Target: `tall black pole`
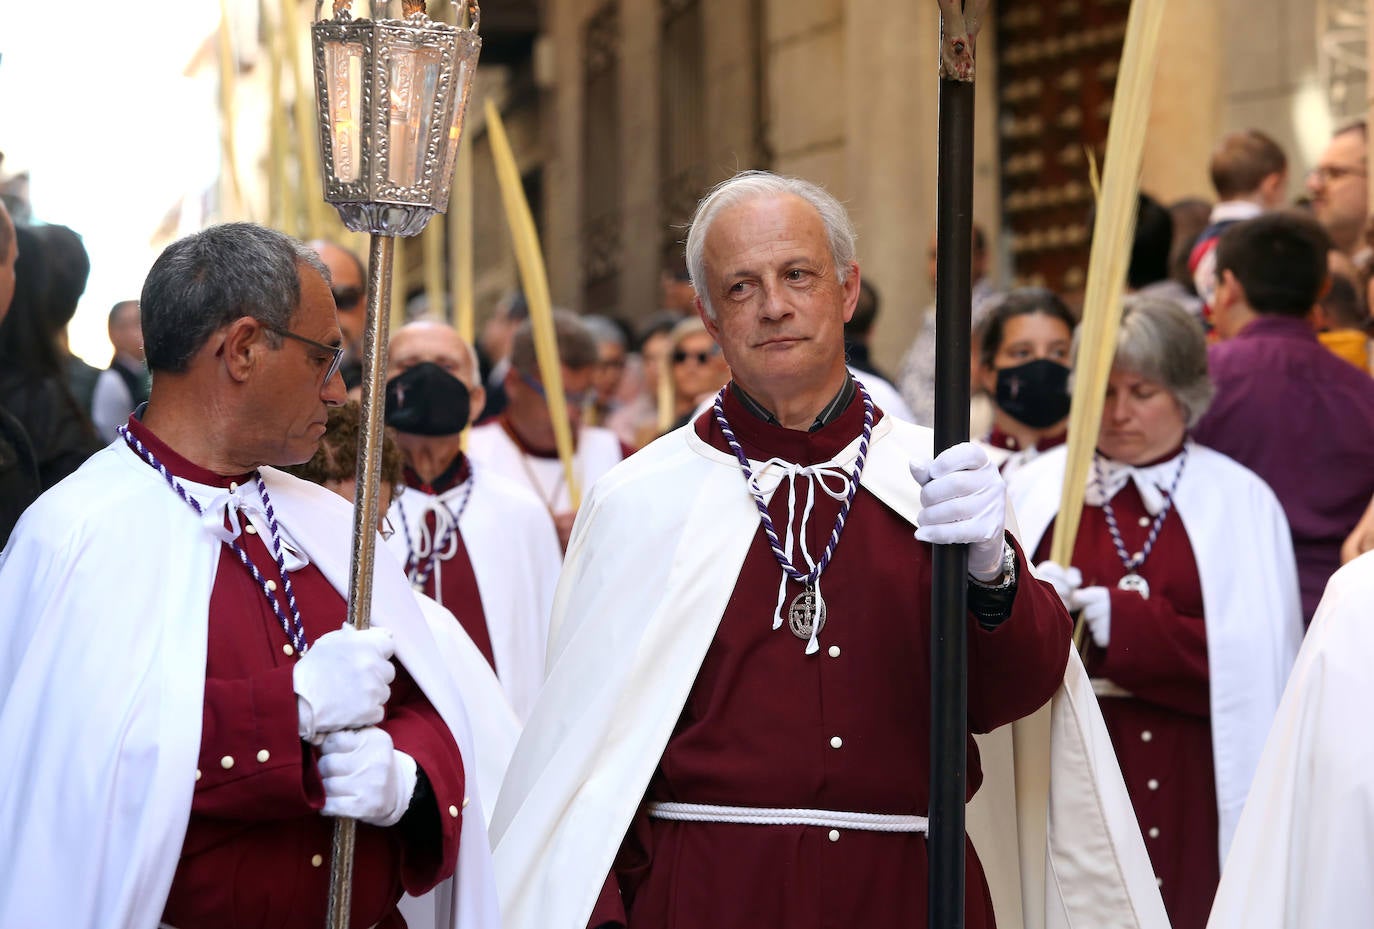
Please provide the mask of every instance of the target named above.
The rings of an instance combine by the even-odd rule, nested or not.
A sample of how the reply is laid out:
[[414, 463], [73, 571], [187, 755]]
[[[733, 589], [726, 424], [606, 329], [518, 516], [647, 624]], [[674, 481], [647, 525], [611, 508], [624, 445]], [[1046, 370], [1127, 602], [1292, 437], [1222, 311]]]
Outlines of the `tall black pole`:
[[[931, 765], [928, 844], [929, 860], [928, 929], [960, 929], [964, 926], [967, 699], [967, 581], [968, 549], [966, 545], [937, 545], [933, 547], [931, 646]], [[956, 80], [943, 69], [939, 81], [936, 292], [936, 376], [934, 396], [934, 436], [936, 453], [969, 439], [973, 142], [974, 86], [971, 80]]]

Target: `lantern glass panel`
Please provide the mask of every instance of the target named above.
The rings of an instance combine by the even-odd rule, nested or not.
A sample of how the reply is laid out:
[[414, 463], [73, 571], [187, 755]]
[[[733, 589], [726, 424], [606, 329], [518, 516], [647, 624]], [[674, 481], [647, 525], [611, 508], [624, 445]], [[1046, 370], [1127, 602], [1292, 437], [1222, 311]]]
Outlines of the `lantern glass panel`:
[[460, 45], [460, 53], [458, 57], [455, 86], [456, 92], [456, 100], [452, 110], [452, 119], [448, 131], [447, 147], [442, 176], [445, 180], [441, 201], [438, 205], [441, 211], [447, 209], [448, 185], [453, 178], [470, 91], [471, 83], [476, 56], [475, 49], [471, 54], [471, 58]]
[[334, 174], [338, 181], [346, 183], [356, 182], [361, 174], [362, 152], [361, 137], [362, 115], [361, 111], [362, 95], [361, 91], [364, 50], [362, 43], [329, 41], [325, 46], [325, 60], [328, 76], [328, 103], [332, 141]]
[[441, 54], [438, 48], [422, 46], [393, 46], [390, 63], [390, 139], [388, 169], [388, 180], [395, 185], [407, 187], [419, 186], [425, 179], [424, 169], [437, 96], [436, 92], [441, 68]]

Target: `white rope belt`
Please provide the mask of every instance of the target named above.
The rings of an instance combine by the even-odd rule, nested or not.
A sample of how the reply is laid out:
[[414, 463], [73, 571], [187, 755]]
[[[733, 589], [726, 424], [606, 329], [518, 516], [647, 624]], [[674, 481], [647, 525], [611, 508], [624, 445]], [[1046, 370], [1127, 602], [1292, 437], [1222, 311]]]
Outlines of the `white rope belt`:
[[1121, 698], [1131, 698], [1135, 695], [1111, 680], [1100, 678], [1091, 678], [1091, 684], [1094, 694], [1098, 697]]
[[927, 834], [929, 820], [923, 816], [894, 814], [860, 813], [796, 808], [760, 808], [669, 802], [650, 802], [647, 807], [650, 817], [658, 819], [691, 822], [710, 822], [767, 825], [798, 825], [880, 832]]

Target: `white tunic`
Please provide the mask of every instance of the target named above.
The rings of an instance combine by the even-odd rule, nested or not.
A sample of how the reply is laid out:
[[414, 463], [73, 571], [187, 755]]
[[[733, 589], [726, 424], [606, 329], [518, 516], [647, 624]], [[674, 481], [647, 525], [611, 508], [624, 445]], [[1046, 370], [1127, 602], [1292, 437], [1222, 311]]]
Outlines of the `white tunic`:
[[[527, 455], [512, 440], [500, 423], [491, 423], [470, 430], [467, 451], [475, 466], [527, 485], [544, 504], [551, 514], [571, 512], [572, 506], [560, 459]], [[620, 441], [614, 432], [601, 427], [583, 426], [578, 433], [573, 464], [574, 476], [581, 494], [584, 498], [592, 485], [623, 458]]]
[[1370, 552], [1343, 567], [1332, 576], [1313, 619], [1277, 713], [1236, 832], [1208, 925], [1209, 929], [1365, 929], [1374, 924], [1374, 738], [1368, 718], [1374, 662], [1374, 552]]
[[[0, 599], [7, 620], [0, 624], [0, 882], [0, 926], [78, 929], [152, 929], [157, 926], [173, 878], [190, 813], [201, 731], [209, 604], [222, 543], [160, 476], [120, 441], [100, 452], [27, 510], [0, 559]], [[451, 729], [468, 768], [469, 805], [463, 818], [458, 865], [442, 926], [496, 927], [498, 918], [467, 713], [399, 566], [379, 544], [374, 579], [372, 616], [395, 634], [396, 654]], [[261, 470], [285, 536], [343, 595], [348, 591], [352, 507], [323, 488], [266, 467]], [[223, 491], [184, 484], [207, 501]]]

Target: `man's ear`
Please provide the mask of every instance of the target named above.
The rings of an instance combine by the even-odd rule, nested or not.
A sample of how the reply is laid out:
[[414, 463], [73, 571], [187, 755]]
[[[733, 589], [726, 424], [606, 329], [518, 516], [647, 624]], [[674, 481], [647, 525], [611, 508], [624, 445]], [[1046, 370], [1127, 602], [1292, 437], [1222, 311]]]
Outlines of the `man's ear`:
[[697, 295], [694, 299], [695, 307], [698, 315], [708, 332], [717, 343], [720, 344], [719, 329], [717, 322], [711, 316], [707, 311], [700, 295]]
[[215, 354], [231, 379], [241, 382], [246, 381], [260, 363], [263, 351], [267, 349], [264, 330], [261, 324], [251, 317], [243, 316], [221, 329], [212, 339], [217, 338], [221, 340]]
[[850, 321], [856, 309], [860, 291], [860, 270], [857, 262], [850, 262], [848, 275], [842, 286], [844, 297], [844, 314], [843, 318], [846, 323]]
[[470, 412], [469, 416], [470, 422], [475, 422], [485, 408], [486, 402], [486, 391], [484, 386], [479, 383], [469, 388], [470, 406]]

